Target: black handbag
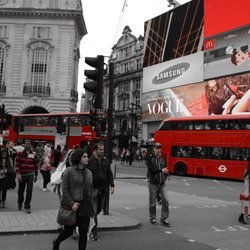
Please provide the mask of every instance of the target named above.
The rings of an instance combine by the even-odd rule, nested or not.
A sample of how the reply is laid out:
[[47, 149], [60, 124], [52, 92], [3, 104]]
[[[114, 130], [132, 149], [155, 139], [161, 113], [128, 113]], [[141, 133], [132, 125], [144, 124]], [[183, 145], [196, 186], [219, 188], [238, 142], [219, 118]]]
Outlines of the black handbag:
[[76, 212], [71, 209], [67, 209], [65, 208], [61, 205], [58, 212], [57, 219], [58, 224], [66, 226], [72, 226], [76, 224]]
[[15, 189], [16, 185], [16, 180], [15, 182], [16, 176], [16, 175], [14, 171], [9, 171], [8, 173], [7, 171], [6, 177], [6, 181], [7, 189]]

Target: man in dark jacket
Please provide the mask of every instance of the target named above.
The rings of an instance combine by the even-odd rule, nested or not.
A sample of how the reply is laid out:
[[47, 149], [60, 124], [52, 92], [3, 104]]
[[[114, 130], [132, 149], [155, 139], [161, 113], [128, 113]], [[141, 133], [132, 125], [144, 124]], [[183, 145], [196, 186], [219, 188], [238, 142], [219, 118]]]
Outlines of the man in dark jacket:
[[113, 174], [111, 170], [109, 161], [104, 157], [104, 144], [100, 141], [95, 147], [95, 151], [93, 155], [89, 160], [88, 164], [88, 168], [91, 170], [93, 178], [93, 197], [94, 201], [95, 213], [94, 219], [96, 225], [93, 227], [91, 235], [91, 239], [96, 241], [97, 239], [98, 241], [97, 232], [97, 224], [98, 226], [97, 216], [102, 210], [104, 205], [105, 199], [105, 190], [110, 187], [110, 191], [112, 195], [114, 192], [114, 185]]
[[165, 159], [162, 157], [161, 152], [162, 147], [160, 143], [155, 143], [153, 146], [153, 151], [151, 155], [149, 155], [147, 162], [148, 169], [148, 173], [149, 201], [149, 209], [150, 221], [153, 225], [157, 224], [156, 219], [156, 199], [158, 194], [162, 195], [161, 196], [162, 201], [161, 218], [161, 224], [165, 226], [169, 227], [170, 225], [167, 219], [169, 215], [169, 204], [167, 194], [167, 189], [165, 183], [167, 179], [169, 176], [169, 174]]

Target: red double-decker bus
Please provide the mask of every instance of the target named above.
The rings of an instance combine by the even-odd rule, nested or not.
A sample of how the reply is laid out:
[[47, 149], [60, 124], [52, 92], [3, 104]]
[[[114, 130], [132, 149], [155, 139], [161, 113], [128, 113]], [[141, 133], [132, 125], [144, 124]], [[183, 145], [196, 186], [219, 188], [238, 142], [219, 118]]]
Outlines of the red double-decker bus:
[[160, 142], [163, 147], [163, 155], [167, 158], [170, 173], [178, 175], [193, 175], [243, 180], [243, 175], [248, 163], [246, 159], [250, 156], [250, 114], [245, 113], [234, 115], [217, 115], [203, 116], [181, 117], [170, 118], [163, 121], [159, 128], [156, 132], [154, 138], [154, 142]]
[[11, 140], [16, 143], [19, 140], [31, 139], [34, 146], [39, 142], [50, 143], [55, 147], [59, 144], [62, 148], [66, 143], [71, 148], [76, 144], [83, 148], [86, 146], [91, 147], [95, 141], [106, 139], [107, 132], [106, 127], [106, 120], [107, 118], [106, 113], [99, 113], [93, 114], [89, 112], [83, 113], [59, 113], [37, 114], [23, 114], [13, 115], [13, 121], [11, 126], [9, 127], [8, 132], [4, 138], [6, 140]]

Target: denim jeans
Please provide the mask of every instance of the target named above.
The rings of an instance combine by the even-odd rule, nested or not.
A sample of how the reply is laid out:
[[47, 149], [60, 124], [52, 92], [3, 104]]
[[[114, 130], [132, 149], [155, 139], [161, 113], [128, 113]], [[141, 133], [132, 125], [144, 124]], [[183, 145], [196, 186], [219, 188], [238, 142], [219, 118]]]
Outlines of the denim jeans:
[[24, 200], [24, 196], [25, 186], [26, 188], [26, 197], [24, 205], [25, 210], [26, 209], [30, 209], [31, 207], [30, 205], [32, 197], [33, 187], [34, 175], [29, 175], [27, 176], [22, 176], [22, 180], [19, 182], [18, 191], [18, 204], [21, 206]]
[[157, 193], [160, 193], [162, 201], [161, 216], [161, 220], [164, 220], [168, 218], [169, 214], [169, 202], [168, 197], [166, 184], [161, 185], [157, 185], [149, 183], [148, 182], [149, 192], [149, 211], [150, 219], [156, 219], [156, 201]]

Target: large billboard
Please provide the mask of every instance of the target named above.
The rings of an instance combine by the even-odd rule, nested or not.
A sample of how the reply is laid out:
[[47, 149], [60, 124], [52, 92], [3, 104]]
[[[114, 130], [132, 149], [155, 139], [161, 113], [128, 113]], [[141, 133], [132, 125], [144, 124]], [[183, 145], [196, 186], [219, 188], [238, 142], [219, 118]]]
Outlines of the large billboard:
[[175, 87], [188, 84], [188, 83], [192, 83], [199, 82], [203, 81], [203, 52], [199, 52], [191, 55], [179, 58], [148, 67], [143, 69], [143, 93], [169, 88]]
[[250, 72], [250, 25], [236, 30], [221, 34], [211, 39], [206, 40], [204, 43], [204, 79], [208, 79], [218, 77], [246, 72]]
[[217, 79], [207, 81], [173, 88], [159, 90], [153, 92], [143, 93], [142, 114], [142, 122], [161, 121], [169, 117], [176, 116], [204, 115], [240, 113], [243, 112], [250, 112], [250, 73], [244, 74]]
[[143, 67], [147, 67], [170, 60], [202, 51], [203, 41], [203, 27], [204, 17], [203, 8], [204, 10], [203, 0], [193, 0], [172, 10], [156, 17], [146, 22], [144, 26], [144, 58]]
[[243, 26], [250, 25], [250, 13], [249, 15], [250, 7], [250, 1], [248, 0], [208, 0], [204, 0], [204, 15], [205, 19], [204, 24], [204, 37], [207, 38], [215, 36], [228, 31], [236, 29]]

